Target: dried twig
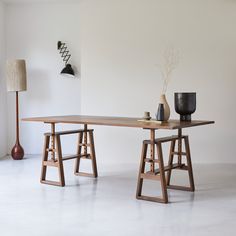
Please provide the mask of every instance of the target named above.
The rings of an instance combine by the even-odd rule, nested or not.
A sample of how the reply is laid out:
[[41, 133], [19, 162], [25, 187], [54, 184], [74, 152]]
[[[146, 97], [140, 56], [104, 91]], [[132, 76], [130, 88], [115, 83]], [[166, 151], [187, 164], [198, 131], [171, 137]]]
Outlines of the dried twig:
[[162, 95], [163, 94], [165, 94], [167, 90], [168, 85], [170, 81], [173, 70], [176, 68], [179, 62], [179, 51], [178, 51], [172, 47], [167, 47], [163, 54], [163, 61], [160, 65], [159, 63], [158, 66], [160, 70], [163, 81]]

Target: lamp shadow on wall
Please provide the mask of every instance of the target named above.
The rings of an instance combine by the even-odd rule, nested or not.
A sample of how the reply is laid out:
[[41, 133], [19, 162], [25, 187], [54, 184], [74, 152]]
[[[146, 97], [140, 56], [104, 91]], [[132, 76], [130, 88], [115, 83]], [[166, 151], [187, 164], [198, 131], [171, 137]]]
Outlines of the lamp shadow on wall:
[[50, 93], [49, 91], [51, 86], [50, 81], [49, 74], [41, 70], [29, 70], [28, 73], [28, 90], [27, 95], [30, 99], [30, 101], [49, 101], [50, 97]]
[[81, 70], [79, 65], [79, 67], [75, 66], [73, 66], [73, 69], [75, 73], [75, 77], [78, 78], [80, 78], [80, 72]]
[[[50, 74], [46, 71], [38, 69], [28, 69], [27, 73], [28, 75], [27, 85], [28, 89], [26, 93], [24, 93], [24, 98], [22, 95], [22, 103], [26, 104], [22, 108], [22, 118], [27, 117], [43, 115], [49, 110], [45, 105], [52, 99], [51, 91], [52, 84]], [[25, 159], [28, 159], [30, 157], [26, 154], [37, 153], [41, 153], [39, 146], [43, 145], [42, 136], [45, 131], [47, 127], [42, 124], [30, 124], [27, 122], [21, 122], [22, 134], [22, 144], [26, 146], [25, 151], [26, 155]], [[29, 138], [33, 135], [34, 133], [34, 138]]]

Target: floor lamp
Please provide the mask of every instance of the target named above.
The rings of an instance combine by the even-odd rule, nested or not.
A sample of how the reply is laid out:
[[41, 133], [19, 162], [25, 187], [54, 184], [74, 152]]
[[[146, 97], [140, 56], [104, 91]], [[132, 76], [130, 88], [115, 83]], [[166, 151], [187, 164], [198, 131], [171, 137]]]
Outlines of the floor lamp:
[[24, 155], [24, 150], [20, 144], [19, 137], [19, 111], [18, 96], [18, 92], [22, 91], [26, 91], [27, 87], [26, 74], [26, 67], [25, 60], [10, 60], [8, 61], [7, 62], [6, 68], [7, 80], [7, 91], [16, 93], [16, 142], [11, 152], [12, 158], [15, 160], [19, 160], [23, 159]]

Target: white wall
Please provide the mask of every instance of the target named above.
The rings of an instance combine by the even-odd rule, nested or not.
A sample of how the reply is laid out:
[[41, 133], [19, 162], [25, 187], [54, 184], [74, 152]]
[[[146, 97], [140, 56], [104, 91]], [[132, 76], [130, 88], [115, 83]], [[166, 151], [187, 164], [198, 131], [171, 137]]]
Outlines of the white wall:
[[[157, 106], [162, 84], [159, 72], [155, 65], [159, 62], [161, 53], [167, 45], [171, 44], [182, 51], [180, 64], [174, 73], [173, 77], [167, 92], [167, 97], [172, 109], [171, 118], [178, 118], [173, 109], [173, 92], [178, 91], [197, 91], [197, 110], [192, 118], [199, 119], [209, 119], [217, 121], [215, 125], [193, 128], [185, 131], [191, 135], [192, 154], [194, 162], [235, 162], [233, 151], [236, 138], [234, 123], [236, 113], [235, 109], [236, 45], [236, 33], [234, 25], [236, 21], [236, 2], [219, 0], [183, 0], [179, 1], [171, 0], [163, 1], [159, 0], [128, 0], [124, 1], [112, 0], [102, 0], [98, 1], [88, 0], [72, 4], [26, 4], [22, 5], [12, 4], [7, 7], [7, 57], [25, 57], [28, 63], [29, 79], [29, 87], [27, 92], [21, 94], [21, 117], [44, 115], [73, 114], [80, 114], [80, 104], [83, 114], [127, 116], [142, 116], [144, 110], [149, 110], [154, 115]], [[147, 131], [126, 128], [96, 127], [96, 147], [98, 160], [109, 161], [116, 163], [135, 162], [139, 159], [141, 140], [148, 137]], [[81, 79], [77, 80], [61, 79], [58, 75], [62, 64], [55, 46], [59, 39], [67, 42], [72, 54], [73, 62], [78, 68], [81, 62]], [[27, 153], [40, 153], [42, 146], [42, 134], [46, 127], [40, 124], [24, 124], [22, 126], [22, 143]], [[8, 102], [9, 128], [10, 135], [9, 140], [10, 148], [14, 141], [14, 116], [13, 97], [9, 96]], [[71, 152], [71, 146], [69, 140], [65, 144], [65, 152]], [[170, 135], [169, 131], [161, 131], [160, 135]], [[80, 80], [82, 88], [80, 97]]]
[[[64, 64], [57, 49], [57, 41], [60, 40], [67, 43], [68, 48], [72, 55], [71, 62], [75, 69], [80, 71], [80, 40], [78, 31], [79, 25], [77, 4], [72, 3], [66, 4], [46, 4], [29, 4], [9, 4], [6, 9], [7, 19], [7, 58], [21, 58], [26, 59], [28, 76], [28, 91], [20, 93], [20, 117], [72, 114], [79, 114], [81, 109], [80, 84], [80, 78], [73, 79], [63, 78], [60, 73], [64, 66]], [[21, 141], [26, 153], [41, 153], [43, 140], [42, 135], [49, 127], [42, 124], [35, 124], [21, 122]], [[8, 94], [9, 140], [8, 138], [9, 152], [15, 141], [15, 94]], [[68, 142], [65, 151], [70, 152], [71, 146]]]
[[[191, 135], [191, 143], [194, 162], [235, 162], [234, 151], [236, 136], [236, 130], [234, 126], [236, 114], [236, 95], [235, 91], [236, 85], [236, 33], [234, 23], [236, 19], [236, 2], [219, 0], [183, 0], [179, 1], [173, 0], [162, 1], [152, 0], [139, 0], [117, 1], [103, 0], [101, 1], [84, 1], [81, 13], [82, 30], [81, 34], [82, 46], [82, 113], [89, 114], [127, 116], [141, 116], [145, 110], [150, 110], [154, 116], [161, 91], [162, 81], [155, 65], [160, 61], [160, 56], [166, 45], [171, 44], [182, 51], [182, 58], [179, 65], [174, 74], [167, 92], [167, 96], [172, 109], [171, 118], [178, 118], [173, 108], [173, 92], [178, 91], [197, 91], [197, 110], [192, 118], [199, 119], [208, 119], [216, 121], [216, 125], [194, 128], [185, 131]], [[103, 153], [111, 158], [131, 160], [136, 158], [139, 154], [144, 131], [126, 129], [122, 130], [106, 128], [99, 128], [97, 143], [99, 155]], [[160, 132], [161, 136], [169, 132]]]
[[4, 74], [5, 56], [5, 8], [4, 4], [0, 2], [0, 157], [6, 156], [7, 152], [7, 140], [6, 120], [7, 115], [6, 106], [6, 90]]

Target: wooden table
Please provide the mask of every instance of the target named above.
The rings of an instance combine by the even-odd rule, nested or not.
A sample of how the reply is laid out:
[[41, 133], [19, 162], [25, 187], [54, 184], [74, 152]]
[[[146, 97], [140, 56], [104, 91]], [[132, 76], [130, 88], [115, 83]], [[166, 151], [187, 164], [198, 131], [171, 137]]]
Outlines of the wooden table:
[[[87, 146], [92, 147], [92, 154], [93, 168], [94, 172], [92, 176], [97, 177], [96, 167], [95, 150], [93, 144], [93, 140], [92, 131], [88, 129], [88, 125], [103, 125], [108, 126], [129, 127], [146, 129], [150, 131], [150, 140], [144, 140], [139, 173], [136, 199], [140, 199], [166, 203], [168, 202], [168, 198], [166, 188], [171, 188], [190, 191], [194, 191], [194, 186], [192, 169], [189, 145], [187, 136], [182, 136], [182, 129], [197, 126], [212, 124], [214, 121], [195, 120], [190, 122], [184, 122], [177, 120], [170, 120], [167, 122], [160, 123], [154, 122], [143, 122], [137, 121], [141, 118], [117, 117], [93, 116], [72, 115], [70, 116], [61, 116], [39, 117], [21, 119], [24, 121], [51, 123], [51, 132], [45, 136], [47, 137], [51, 136], [51, 148], [44, 146], [44, 154], [41, 181], [43, 183], [64, 186], [64, 172], [62, 163], [63, 159], [61, 153], [60, 140], [57, 138], [64, 134], [76, 133], [76, 131], [68, 132], [56, 132], [55, 125], [59, 123], [74, 124], [83, 124], [85, 129], [77, 131], [80, 134], [84, 131], [84, 139], [83, 143], [80, 135], [80, 146], [85, 146], [84, 154], [81, 154], [81, 147], [78, 154], [75, 158], [77, 158], [77, 172], [78, 170], [78, 162], [82, 156], [88, 157]], [[144, 196], [141, 194], [143, 182], [143, 179], [161, 180], [163, 198], [156, 197]], [[186, 187], [170, 185], [170, 176], [173, 169], [189, 170], [190, 187]], [[57, 166], [59, 169], [59, 173], [61, 180], [59, 184], [52, 181], [45, 181], [46, 171], [46, 165]], [[171, 142], [171, 147], [168, 166], [164, 167], [161, 146], [162, 142]], [[178, 135], [174, 136], [157, 139], [155, 137], [155, 130], [159, 129], [174, 130], [178, 130]], [[58, 140], [58, 146], [57, 151], [59, 151], [58, 160], [55, 159], [55, 144]], [[46, 153], [48, 151], [52, 151], [52, 159], [48, 161]], [[178, 156], [178, 163], [173, 165], [173, 157], [176, 153]], [[187, 165], [182, 163], [182, 156], [186, 154], [187, 160]], [[186, 150], [185, 154], [182, 150], [182, 140], [185, 141]], [[89, 136], [92, 141], [89, 146], [87, 143], [87, 132], [89, 132]], [[145, 165], [146, 163], [150, 164], [150, 171], [145, 171]], [[150, 145], [150, 158], [147, 158], [147, 149]], [[176, 152], [174, 148], [176, 140], [178, 143], [178, 151]], [[155, 146], [157, 146], [157, 152], [158, 160], [155, 156]], [[155, 169], [155, 164], [159, 164], [159, 169]], [[49, 139], [45, 139], [45, 143], [49, 144]], [[165, 173], [167, 170], [167, 184]]]

